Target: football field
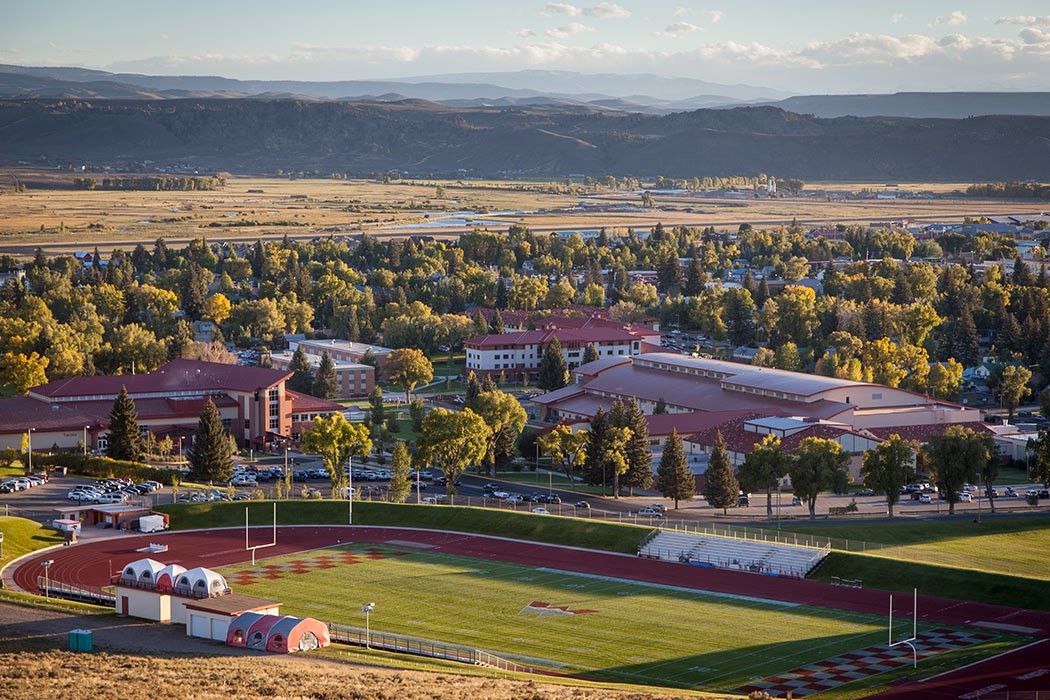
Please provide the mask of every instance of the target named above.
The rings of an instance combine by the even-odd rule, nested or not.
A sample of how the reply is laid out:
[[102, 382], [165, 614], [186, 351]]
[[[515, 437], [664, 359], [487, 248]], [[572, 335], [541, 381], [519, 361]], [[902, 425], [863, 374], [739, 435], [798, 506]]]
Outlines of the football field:
[[[813, 664], [843, 663], [841, 655], [873, 650], [886, 642], [885, 618], [764, 599], [708, 593], [440, 553], [420, 546], [382, 545], [352, 545], [304, 552], [221, 569], [235, 591], [272, 598], [283, 603], [282, 612], [315, 617], [321, 620], [364, 628], [363, 603], [375, 602], [372, 630], [476, 647], [515, 662], [600, 680], [736, 692], [799, 669], [805, 675]], [[987, 632], [975, 635], [920, 622], [919, 633], [938, 640], [920, 666], [924, 676], [1011, 648], [1017, 640]], [[841, 676], [837, 687], [824, 689], [828, 697], [847, 697], [912, 672], [909, 664], [893, 661], [868, 675]]]

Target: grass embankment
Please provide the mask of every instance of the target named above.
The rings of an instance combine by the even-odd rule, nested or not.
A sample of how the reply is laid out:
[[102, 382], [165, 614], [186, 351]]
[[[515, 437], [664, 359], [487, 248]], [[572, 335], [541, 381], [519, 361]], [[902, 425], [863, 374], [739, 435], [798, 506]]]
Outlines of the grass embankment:
[[64, 541], [62, 535], [31, 520], [12, 516], [0, 516], [0, 530], [4, 535], [4, 540], [2, 544], [3, 555], [0, 559], [0, 568], [12, 560], [28, 553], [53, 545], [60, 544]]
[[978, 524], [969, 515], [953, 519], [923, 520], [871, 521], [836, 525], [791, 523], [788, 530], [888, 545], [880, 549], [870, 549], [862, 554], [834, 552], [815, 573], [814, 578], [829, 579], [833, 576], [862, 580], [864, 586], [894, 590], [910, 590], [915, 586], [925, 593], [980, 602], [1050, 610], [1050, 597], [1047, 593], [1050, 577], [1045, 553], [1050, 550], [1050, 514], [1034, 515], [985, 517]]
[[[547, 516], [471, 507], [398, 504], [370, 502], [354, 502], [354, 525], [399, 526], [495, 535], [554, 544], [560, 544], [633, 554], [644, 537], [652, 530], [648, 527], [553, 516]], [[171, 514], [172, 530], [241, 526], [244, 522], [244, 507], [249, 506], [249, 521], [254, 525], [266, 525], [272, 523], [272, 501], [191, 503], [158, 506], [157, 510]], [[318, 500], [314, 501], [277, 501], [277, 519], [279, 525], [325, 524], [342, 525], [347, 521], [347, 505], [345, 501]]]

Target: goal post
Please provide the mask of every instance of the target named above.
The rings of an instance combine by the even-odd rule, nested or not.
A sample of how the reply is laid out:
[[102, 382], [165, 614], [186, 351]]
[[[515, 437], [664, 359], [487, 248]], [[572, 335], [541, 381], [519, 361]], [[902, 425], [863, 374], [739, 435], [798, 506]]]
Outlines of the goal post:
[[245, 506], [245, 550], [251, 552], [252, 564], [254, 566], [256, 562], [256, 550], [275, 546], [277, 544], [276, 531], [276, 501], [273, 505], [272, 530], [272, 538], [270, 542], [253, 545], [250, 544], [249, 535], [250, 531], [249, 516], [249, 507]]
[[891, 593], [889, 597], [888, 634], [888, 647], [891, 648], [902, 645], [910, 647], [913, 653], [913, 667], [917, 667], [917, 649], [915, 645], [917, 638], [917, 588], [913, 588], [912, 635], [905, 639], [894, 641], [893, 630], [893, 594]]

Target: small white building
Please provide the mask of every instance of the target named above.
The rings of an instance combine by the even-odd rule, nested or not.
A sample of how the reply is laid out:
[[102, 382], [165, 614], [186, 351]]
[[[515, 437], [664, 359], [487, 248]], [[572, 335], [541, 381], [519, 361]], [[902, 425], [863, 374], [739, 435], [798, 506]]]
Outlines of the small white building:
[[280, 615], [279, 608], [281, 604], [262, 598], [232, 593], [222, 596], [190, 601], [185, 604], [187, 635], [226, 643], [230, 625], [233, 620], [244, 613], [256, 613], [274, 616]]

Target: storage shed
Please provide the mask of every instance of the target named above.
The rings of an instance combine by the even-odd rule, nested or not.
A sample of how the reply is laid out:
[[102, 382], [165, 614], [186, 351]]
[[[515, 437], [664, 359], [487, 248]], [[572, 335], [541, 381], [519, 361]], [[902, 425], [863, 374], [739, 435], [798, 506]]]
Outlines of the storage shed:
[[[258, 624], [271, 618], [275, 623], [279, 618], [279, 609], [280, 603], [262, 598], [231, 593], [221, 596], [186, 602], [185, 606], [187, 635], [224, 642], [229, 638], [231, 623], [235, 618], [245, 613], [259, 613], [260, 617], [248, 630], [246, 641], [249, 648], [264, 648], [266, 635], [272, 623]], [[252, 647], [253, 635], [260, 630], [263, 646]]]
[[326, 625], [313, 618], [299, 618], [286, 616], [281, 618], [270, 628], [266, 644], [266, 651], [274, 653], [291, 653], [301, 651], [308, 651], [330, 645], [330, 638], [329, 631]]

